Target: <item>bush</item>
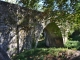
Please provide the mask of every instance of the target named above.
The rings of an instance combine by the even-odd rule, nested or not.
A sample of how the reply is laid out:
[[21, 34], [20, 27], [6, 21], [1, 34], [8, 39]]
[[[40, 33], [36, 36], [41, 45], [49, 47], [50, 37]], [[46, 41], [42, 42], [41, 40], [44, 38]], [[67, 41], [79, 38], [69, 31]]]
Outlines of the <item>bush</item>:
[[72, 49], [72, 48], [79, 49], [80, 47], [80, 42], [78, 41], [67, 41], [64, 46], [67, 48]]

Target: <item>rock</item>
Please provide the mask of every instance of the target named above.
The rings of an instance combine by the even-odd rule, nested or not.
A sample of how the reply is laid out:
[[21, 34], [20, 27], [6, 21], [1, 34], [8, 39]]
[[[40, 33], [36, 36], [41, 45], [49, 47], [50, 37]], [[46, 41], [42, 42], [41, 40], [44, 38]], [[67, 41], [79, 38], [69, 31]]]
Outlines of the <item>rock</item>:
[[44, 31], [44, 35], [46, 44], [46, 46], [51, 47], [62, 47], [63, 45], [63, 41], [60, 29], [59, 28], [54, 22], [53, 22], [49, 24], [45, 27]]
[[0, 60], [10, 60], [10, 59], [7, 54], [5, 50], [4, 52], [4, 50], [0, 45]]
[[[16, 4], [11, 4], [7, 2], [0, 1], [0, 43], [3, 47], [6, 52], [7, 50], [8, 55], [11, 56], [14, 54], [16, 54], [16, 52], [18, 49], [20, 53], [23, 49], [28, 49], [32, 48], [33, 34], [35, 34], [36, 42], [36, 46], [37, 48], [38, 41], [40, 37], [40, 33], [41, 33], [43, 29], [42, 30], [43, 26], [41, 25], [42, 21], [43, 15], [41, 12], [34, 10], [29, 9], [24, 7], [22, 7]], [[21, 31], [22, 29], [22, 33]], [[34, 30], [36, 31], [33, 31]]]

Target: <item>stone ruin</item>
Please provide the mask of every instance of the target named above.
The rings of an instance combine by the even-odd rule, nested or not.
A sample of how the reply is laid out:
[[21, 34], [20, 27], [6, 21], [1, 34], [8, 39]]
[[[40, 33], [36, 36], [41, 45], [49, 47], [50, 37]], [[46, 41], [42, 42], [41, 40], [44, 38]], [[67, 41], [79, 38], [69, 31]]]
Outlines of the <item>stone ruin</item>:
[[[50, 23], [49, 19], [46, 24], [45, 19], [49, 18], [47, 16], [47, 14], [45, 17], [43, 12], [40, 12], [33, 10], [22, 7], [18, 5], [12, 4], [6, 2], [0, 1], [0, 45], [9, 56], [10, 57], [16, 54], [17, 52], [17, 48], [19, 51], [19, 53], [23, 51], [25, 49], [30, 49], [32, 48], [32, 44], [34, 37], [36, 41], [35, 42], [35, 47], [37, 47], [38, 41], [40, 39], [40, 35], [43, 31], [44, 28], [44, 34], [46, 31], [46, 35], [44, 35], [46, 41], [46, 45], [50, 47], [55, 46], [55, 47], [59, 47], [61, 46], [62, 48], [63, 44], [62, 37], [55, 37], [52, 35], [51, 34], [49, 30], [48, 30], [46, 26]], [[47, 42], [48, 40], [49, 44]], [[53, 32], [55, 33], [54, 30]], [[61, 41], [58, 40], [60, 39]], [[55, 43], [54, 41], [55, 39]]]
[[[24, 49], [31, 49], [32, 48], [33, 36], [34, 36], [36, 40], [35, 44], [36, 42], [36, 46], [34, 47], [37, 47], [38, 41], [38, 40], [40, 37], [40, 33], [41, 33], [43, 29], [43, 25], [42, 21], [44, 20], [40, 19], [39, 18], [39, 17], [44, 18], [42, 15], [42, 13], [37, 11], [25, 8], [15, 4], [11, 4], [6, 2], [0, 1], [0, 44], [4, 49], [4, 51], [6, 51], [10, 57], [16, 54], [17, 52], [17, 48], [19, 50], [18, 53], [22, 52]], [[35, 33], [35, 37], [34, 35]], [[36, 26], [33, 26], [34, 25]]]

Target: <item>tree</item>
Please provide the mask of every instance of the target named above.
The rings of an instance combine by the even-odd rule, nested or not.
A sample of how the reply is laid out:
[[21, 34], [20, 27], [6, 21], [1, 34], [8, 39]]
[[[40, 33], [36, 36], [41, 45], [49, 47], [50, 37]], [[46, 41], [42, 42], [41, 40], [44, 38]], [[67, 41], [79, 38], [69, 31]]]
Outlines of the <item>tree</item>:
[[[55, 21], [58, 25], [58, 27], [59, 25], [62, 32], [64, 43], [68, 40], [68, 33], [72, 33], [71, 29], [72, 30], [74, 30], [75, 27], [78, 27], [79, 23], [79, 16], [80, 18], [79, 10], [80, 4], [79, 3], [80, 1], [78, 0], [32, 0], [34, 1], [30, 0], [26, 0], [28, 1], [24, 0], [19, 1], [22, 2], [25, 7], [29, 7], [27, 8], [38, 10], [39, 8], [41, 8], [36, 6], [39, 5], [39, 2], [42, 2], [43, 3], [42, 6], [41, 5], [42, 10], [40, 10], [45, 12], [43, 13], [48, 13], [48, 19], [49, 17], [51, 21]], [[38, 8], [36, 9], [35, 9], [35, 7], [36, 7]]]

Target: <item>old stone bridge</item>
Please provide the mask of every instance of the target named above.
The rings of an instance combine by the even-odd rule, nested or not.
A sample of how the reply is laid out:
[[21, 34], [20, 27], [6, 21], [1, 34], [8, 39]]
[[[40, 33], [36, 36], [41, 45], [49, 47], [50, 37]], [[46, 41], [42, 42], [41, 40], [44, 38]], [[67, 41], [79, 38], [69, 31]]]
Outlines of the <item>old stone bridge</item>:
[[[63, 45], [63, 41], [60, 30], [57, 25], [53, 22], [51, 23], [50, 19], [49, 21], [48, 18], [48, 14], [43, 12], [38, 12], [40, 11], [33, 10], [19, 6], [20, 5], [11, 4], [6, 2], [0, 1], [0, 47], [1, 45], [3, 49], [4, 47], [4, 50], [9, 54], [7, 55], [11, 56], [18, 52], [18, 53], [22, 51], [24, 49], [30, 49], [32, 48], [32, 44], [35, 37], [35, 47], [37, 47], [38, 41], [40, 38], [41, 33], [44, 33], [45, 40], [46, 42], [45, 44], [49, 47], [54, 47], [52, 46], [58, 47], [62, 47]], [[51, 28], [48, 27], [52, 26], [51, 27]]]

